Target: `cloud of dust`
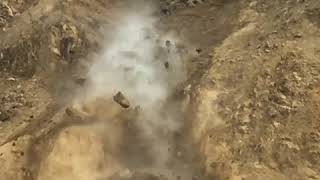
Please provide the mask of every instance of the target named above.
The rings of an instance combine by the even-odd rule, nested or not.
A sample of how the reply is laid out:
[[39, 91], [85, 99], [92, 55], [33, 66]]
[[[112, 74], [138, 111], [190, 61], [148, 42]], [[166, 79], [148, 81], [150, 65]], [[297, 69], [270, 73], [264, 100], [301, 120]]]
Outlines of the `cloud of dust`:
[[[136, 125], [142, 135], [144, 140], [149, 142], [148, 148], [152, 155], [152, 168], [165, 168], [167, 161], [172, 157], [168, 150], [170, 147], [170, 140], [167, 135], [177, 130], [182, 126], [182, 122], [176, 117], [178, 115], [170, 113], [166, 106], [168, 106], [168, 100], [179, 84], [185, 81], [186, 74], [182, 55], [179, 50], [175, 45], [179, 41], [171, 35], [161, 31], [157, 24], [158, 19], [153, 16], [153, 12], [149, 9], [143, 10], [139, 9], [134, 11], [126, 11], [124, 15], [115, 23], [116, 25], [112, 31], [105, 35], [109, 37], [101, 54], [94, 62], [89, 70], [88, 77], [88, 87], [86, 91], [85, 97], [87, 101], [99, 98], [111, 98], [120, 91], [129, 100], [131, 107], [139, 109], [139, 116], [136, 121]], [[145, 154], [141, 153], [140, 155], [142, 159]]]

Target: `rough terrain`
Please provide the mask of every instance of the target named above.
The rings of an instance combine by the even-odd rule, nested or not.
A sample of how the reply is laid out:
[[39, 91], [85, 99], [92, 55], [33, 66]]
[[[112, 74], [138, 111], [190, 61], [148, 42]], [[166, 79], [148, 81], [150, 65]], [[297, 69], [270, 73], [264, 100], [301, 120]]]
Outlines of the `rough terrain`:
[[[172, 156], [165, 169], [152, 169], [153, 158], [162, 154], [153, 154], [148, 151], [150, 138], [144, 139], [136, 126], [136, 117], [139, 112], [139, 107], [122, 108], [110, 97], [88, 102], [80, 107], [73, 102], [76, 95], [85, 90], [88, 69], [103, 47], [102, 39], [109, 39], [107, 31], [112, 31], [122, 14], [130, 9], [134, 3], [123, 0], [7, 0], [0, 3], [0, 180], [69, 180], [140, 179], [241, 180], [311, 180], [320, 179], [320, 6], [319, 0], [203, 0], [194, 1], [172, 0], [155, 1], [157, 23], [163, 31], [172, 32], [182, 43], [183, 53], [192, 55], [185, 56], [187, 73], [185, 81], [178, 85], [162, 111], [173, 111], [184, 124], [178, 131], [159, 133], [169, 139], [172, 147], [168, 150]], [[164, 67], [170, 69], [168, 62]]]

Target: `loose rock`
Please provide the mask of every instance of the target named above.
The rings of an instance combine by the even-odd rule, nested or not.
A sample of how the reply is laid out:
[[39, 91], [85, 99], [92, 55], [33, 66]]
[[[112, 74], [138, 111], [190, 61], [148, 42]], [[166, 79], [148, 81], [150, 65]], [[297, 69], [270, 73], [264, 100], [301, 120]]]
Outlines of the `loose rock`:
[[166, 61], [164, 64], [165, 68], [168, 69], [169, 69], [170, 65], [169, 66], [169, 62]]
[[83, 86], [85, 84], [86, 80], [85, 78], [79, 78], [75, 80], [75, 83], [81, 86]]
[[202, 49], [201, 48], [197, 48], [196, 51], [199, 55], [202, 51]]
[[7, 121], [11, 118], [10, 117], [7, 113], [3, 112], [0, 111], [0, 121], [3, 122]]
[[124, 108], [128, 108], [130, 107], [130, 103], [126, 98], [121, 92], [118, 92], [113, 98], [113, 100], [123, 107]]

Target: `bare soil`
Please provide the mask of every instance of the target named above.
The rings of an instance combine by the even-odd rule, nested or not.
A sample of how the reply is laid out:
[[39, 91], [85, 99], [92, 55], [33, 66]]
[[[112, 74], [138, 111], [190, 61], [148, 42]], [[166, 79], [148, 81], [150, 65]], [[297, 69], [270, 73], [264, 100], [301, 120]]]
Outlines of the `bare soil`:
[[[320, 0], [208, 0], [196, 1], [170, 0], [156, 1], [158, 24], [167, 31], [172, 31], [184, 42], [193, 46], [189, 51], [198, 55], [189, 59], [187, 64], [188, 74], [187, 81], [177, 88], [177, 93], [171, 96], [186, 104], [186, 110], [180, 115], [184, 122], [184, 127], [174, 135], [173, 152], [178, 155], [167, 165], [177, 172], [155, 172], [147, 166], [155, 155], [147, 153], [147, 144], [135, 128], [134, 118], [137, 112], [135, 108], [123, 109], [110, 99], [96, 101], [79, 111], [76, 107], [71, 107], [74, 94], [83, 89], [87, 67], [102, 47], [103, 32], [112, 29], [120, 13], [131, 7], [133, 1], [99, 0], [7, 0], [0, 3], [0, 180], [43, 180], [72, 179], [91, 180], [114, 179], [136, 179], [245, 180], [320, 180]], [[102, 118], [112, 119], [107, 126], [96, 120]], [[190, 172], [185, 176], [178, 173], [186, 171]], [[129, 158], [131, 163], [126, 163]]]

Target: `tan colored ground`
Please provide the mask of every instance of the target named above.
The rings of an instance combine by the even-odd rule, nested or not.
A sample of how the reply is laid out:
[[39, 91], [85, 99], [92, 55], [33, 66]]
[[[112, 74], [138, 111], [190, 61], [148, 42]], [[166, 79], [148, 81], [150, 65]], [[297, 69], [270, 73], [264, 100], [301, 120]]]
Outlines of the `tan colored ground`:
[[[185, 84], [191, 88], [184, 97], [188, 105], [184, 114], [185, 126], [176, 140], [177, 151], [183, 158], [172, 159], [173, 163], [192, 169], [194, 174], [188, 179], [233, 180], [309, 180], [320, 179], [320, 81], [320, 2], [316, 0], [241, 0], [237, 1], [219, 0], [209, 0], [191, 7], [182, 6], [178, 1], [171, 1], [170, 5], [160, 5], [170, 11], [170, 15], [162, 14], [159, 23], [170, 30], [193, 46], [202, 50], [200, 54], [188, 61], [188, 80]], [[125, 156], [126, 151], [122, 149], [135, 141], [127, 120], [135, 115], [135, 111], [125, 111], [109, 100], [89, 103], [87, 108], [70, 107], [73, 96], [82, 87], [78, 83], [101, 44], [100, 40], [104, 35], [98, 30], [112, 28], [121, 10], [127, 10], [127, 1], [79, 0], [62, 1], [56, 0], [25, 0], [19, 1], [9, 0], [6, 6], [0, 6], [0, 18], [6, 19], [0, 26], [0, 81], [0, 180], [50, 180], [65, 179], [97, 180], [108, 179], [119, 171], [125, 174], [126, 165], [121, 157], [132, 158]], [[135, 175], [132, 179], [150, 179], [159, 177]], [[147, 159], [140, 151], [134, 153], [138, 160]], [[92, 117], [99, 119], [109, 116], [112, 121], [93, 121]], [[70, 44], [63, 44], [65, 37], [71, 37], [74, 41]]]

